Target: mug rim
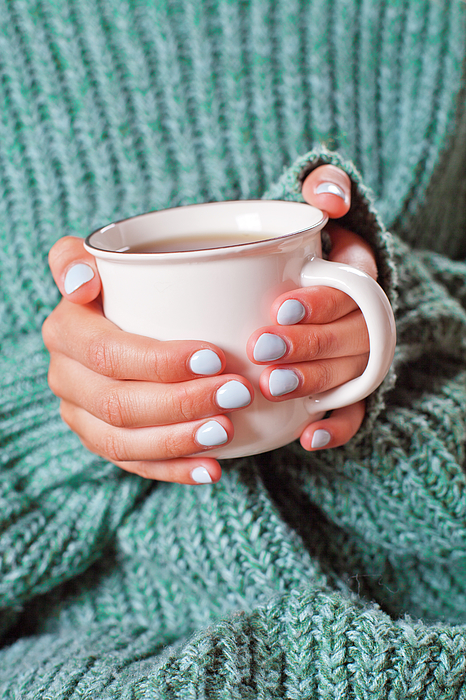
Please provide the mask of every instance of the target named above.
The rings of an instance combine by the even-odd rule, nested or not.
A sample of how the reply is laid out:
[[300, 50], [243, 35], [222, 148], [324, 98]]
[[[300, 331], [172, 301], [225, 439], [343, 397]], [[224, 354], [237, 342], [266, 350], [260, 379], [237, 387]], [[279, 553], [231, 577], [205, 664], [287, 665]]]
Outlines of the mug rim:
[[[325, 225], [329, 218], [325, 212], [311, 205], [291, 200], [280, 200], [248, 199], [246, 200], [224, 200], [183, 205], [154, 210], [115, 221], [94, 230], [85, 238], [84, 245], [87, 250], [96, 257], [103, 259], [109, 259], [122, 262], [129, 261], [162, 259], [166, 258], [172, 259], [218, 255], [233, 249], [248, 250], [267, 247], [283, 240], [287, 240], [299, 235], [319, 232]], [[280, 233], [275, 236], [257, 240], [236, 243], [224, 246], [176, 251], [161, 251], [131, 253], [126, 250], [107, 250], [94, 244], [93, 239], [97, 234], [101, 234], [122, 224], [173, 211], [192, 209], [208, 208], [225, 205], [237, 206], [246, 205], [252, 205], [263, 207], [274, 204], [287, 205], [300, 208], [305, 207], [321, 214], [320, 218], [311, 225], [285, 233]]]

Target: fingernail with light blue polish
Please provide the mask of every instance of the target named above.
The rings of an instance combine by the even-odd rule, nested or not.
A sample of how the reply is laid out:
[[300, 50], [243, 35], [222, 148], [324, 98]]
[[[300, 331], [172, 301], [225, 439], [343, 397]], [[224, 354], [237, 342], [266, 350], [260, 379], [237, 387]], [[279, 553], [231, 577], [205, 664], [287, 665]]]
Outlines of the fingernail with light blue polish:
[[94, 271], [89, 265], [82, 263], [78, 263], [69, 269], [65, 276], [64, 285], [64, 289], [67, 294], [71, 294], [94, 277]]
[[251, 401], [251, 395], [247, 387], [237, 380], [233, 380], [226, 383], [217, 390], [216, 395], [216, 402], [219, 407], [225, 409], [233, 409], [247, 406]]
[[322, 429], [315, 430], [312, 440], [311, 445], [312, 448], [323, 448], [329, 443], [331, 439], [331, 435], [327, 431]]
[[221, 360], [216, 353], [209, 349], [202, 349], [193, 354], [189, 362], [189, 366], [192, 372], [199, 375], [213, 375], [220, 371], [222, 366]]
[[193, 469], [191, 473], [191, 477], [196, 483], [201, 484], [208, 484], [212, 483], [212, 479], [209, 473], [205, 467], [200, 466]]
[[228, 441], [228, 434], [221, 424], [213, 420], [204, 424], [197, 430], [195, 438], [198, 443], [203, 446], [208, 447], [224, 444]]
[[287, 369], [278, 369], [272, 371], [269, 377], [269, 390], [272, 396], [277, 397], [284, 395], [293, 391], [299, 386], [299, 379], [294, 371]]
[[332, 194], [338, 196], [344, 200], [346, 199], [344, 190], [334, 183], [330, 182], [321, 182], [315, 189], [315, 194]]
[[287, 347], [285, 341], [281, 338], [273, 334], [265, 333], [258, 338], [254, 348], [253, 356], [256, 361], [261, 362], [270, 362], [279, 359], [286, 353]]
[[287, 299], [280, 307], [277, 314], [277, 323], [280, 325], [292, 325], [298, 323], [304, 318], [306, 311], [304, 306], [298, 300], [292, 299]]

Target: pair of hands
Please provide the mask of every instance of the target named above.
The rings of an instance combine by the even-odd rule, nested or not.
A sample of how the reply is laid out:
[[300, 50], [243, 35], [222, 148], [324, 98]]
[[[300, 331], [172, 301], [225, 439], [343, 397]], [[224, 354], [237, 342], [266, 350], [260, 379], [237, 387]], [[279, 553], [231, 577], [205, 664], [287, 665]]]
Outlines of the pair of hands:
[[[191, 340], [163, 342], [123, 332], [104, 317], [100, 300], [101, 285], [94, 258], [84, 250], [81, 239], [66, 236], [55, 244], [48, 255], [51, 271], [63, 298], [43, 325], [43, 339], [50, 353], [49, 385], [61, 401], [61, 416], [88, 449], [126, 470], [151, 479], [191, 484], [217, 482], [222, 474], [219, 463], [209, 456], [202, 437], [211, 429], [229, 443], [234, 438], [233, 424], [226, 414], [241, 409], [221, 408], [221, 397], [230, 381], [243, 385], [242, 395], [253, 399], [253, 389], [246, 379], [236, 375], [224, 374], [225, 358], [222, 348]], [[364, 318], [353, 300], [339, 290], [323, 287], [288, 292], [276, 299], [271, 309], [272, 325], [257, 330], [248, 341], [247, 352], [251, 361], [265, 366], [260, 381], [260, 390], [269, 401], [283, 401], [322, 392], [359, 376], [367, 365], [369, 341]], [[332, 220], [343, 216], [350, 209], [350, 181], [346, 173], [330, 164], [315, 169], [305, 180], [302, 191], [305, 201], [327, 212]], [[308, 425], [300, 436], [301, 444], [307, 451], [345, 444], [358, 431], [364, 416], [364, 400], [333, 412], [329, 417]], [[358, 236], [333, 222], [327, 227], [332, 241], [330, 260], [351, 264], [376, 279], [377, 271], [374, 255], [367, 243]], [[265, 332], [282, 338], [286, 347], [284, 355], [272, 364], [257, 361], [257, 343]], [[277, 368], [292, 369], [297, 378], [297, 387], [277, 397], [269, 375]], [[295, 318], [284, 313], [292, 298]], [[199, 357], [209, 359], [207, 365], [198, 364]]]

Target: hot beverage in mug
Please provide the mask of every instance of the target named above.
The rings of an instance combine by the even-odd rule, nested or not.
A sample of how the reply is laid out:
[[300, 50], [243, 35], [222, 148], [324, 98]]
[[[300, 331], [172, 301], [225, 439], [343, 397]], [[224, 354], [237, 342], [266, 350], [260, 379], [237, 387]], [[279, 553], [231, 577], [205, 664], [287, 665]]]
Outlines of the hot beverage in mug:
[[[146, 214], [108, 225], [90, 235], [86, 241], [86, 249], [95, 256], [102, 283], [103, 308], [106, 316], [123, 330], [163, 340], [197, 340], [211, 342], [224, 350], [227, 361], [225, 372], [239, 374], [254, 384], [255, 396], [251, 405], [230, 415], [236, 433], [229, 444], [209, 450], [209, 455], [219, 458], [239, 457], [275, 449], [296, 439], [311, 421], [320, 419], [326, 411], [348, 405], [366, 397], [382, 382], [392, 361], [395, 347], [395, 328], [392, 310], [383, 290], [372, 278], [349, 266], [323, 260], [320, 234], [327, 217], [315, 207], [295, 202], [258, 200], [224, 202], [185, 206]], [[253, 332], [269, 323], [272, 301], [285, 292], [312, 285], [335, 287], [351, 296], [363, 313], [369, 332], [370, 354], [366, 368], [361, 376], [322, 394], [280, 402], [270, 402], [263, 397], [259, 388], [259, 377], [264, 368], [251, 363], [246, 354], [246, 342]]]
[[[175, 238], [171, 237], [161, 238], [154, 238], [153, 240], [130, 246], [118, 252], [137, 253], [156, 253], [190, 251], [227, 247], [241, 244], [254, 242], [258, 240], [258, 236], [257, 232], [248, 232], [228, 233], [198, 234], [194, 240], [192, 236], [186, 235], [179, 235]], [[273, 238], [275, 234], [260, 232], [260, 239]]]

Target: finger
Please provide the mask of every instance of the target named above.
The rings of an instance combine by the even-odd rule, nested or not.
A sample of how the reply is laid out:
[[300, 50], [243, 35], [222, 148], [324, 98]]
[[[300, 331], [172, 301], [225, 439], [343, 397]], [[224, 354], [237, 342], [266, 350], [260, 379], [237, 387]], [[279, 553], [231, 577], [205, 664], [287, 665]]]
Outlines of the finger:
[[119, 428], [109, 425], [90, 414], [86, 411], [63, 400], [60, 409], [63, 420], [80, 438], [87, 449], [114, 463], [127, 462], [168, 460], [197, 454], [229, 443], [234, 435], [233, 425], [227, 416], [218, 415], [207, 420], [181, 423], [175, 425], [137, 428]]
[[303, 362], [297, 365], [286, 365], [278, 367], [274, 366], [267, 368], [261, 375], [259, 383], [262, 394], [269, 400], [275, 402], [320, 394], [343, 384], [361, 375], [367, 365], [368, 355], [360, 355], [355, 357], [338, 358], [311, 362]]
[[283, 363], [297, 363], [312, 360], [359, 355], [369, 352], [370, 343], [366, 324], [362, 313], [358, 310], [344, 316], [330, 323], [287, 326], [279, 327], [275, 326], [265, 327], [255, 332], [248, 341], [247, 350], [250, 360], [256, 364]]
[[72, 304], [64, 298], [45, 322], [42, 329], [44, 342], [50, 353], [62, 354], [74, 360], [98, 374], [117, 379], [127, 379], [157, 382], [180, 382], [200, 376], [211, 376], [221, 373], [225, 366], [225, 357], [222, 351], [211, 344], [198, 341], [160, 341], [122, 331], [103, 316], [101, 307], [96, 301], [84, 306]]
[[328, 213], [330, 218], [339, 218], [346, 214], [349, 210], [351, 203], [351, 182], [349, 177], [344, 171], [337, 167], [332, 165], [324, 165], [316, 168], [306, 177], [302, 186], [302, 194], [305, 201], [310, 204]]
[[80, 304], [86, 304], [97, 298], [101, 290], [101, 283], [94, 257], [85, 251], [82, 239], [75, 237], [64, 237], [57, 241], [49, 252], [49, 264], [52, 274], [61, 294], [73, 303]]
[[[273, 320], [280, 325], [287, 325], [317, 323], [329, 323], [355, 310], [357, 306], [353, 299], [344, 293], [331, 287], [316, 286], [290, 291], [278, 297], [274, 302], [271, 308], [271, 315]], [[351, 265], [377, 280], [377, 266], [374, 254], [367, 242], [359, 236], [331, 222], [327, 227], [332, 241], [332, 247], [329, 258], [332, 262], [340, 262]]]
[[244, 379], [235, 375], [224, 375], [214, 378], [204, 378], [172, 384], [138, 381], [125, 381], [117, 380], [97, 374], [62, 355], [52, 357], [48, 378], [51, 391], [60, 398], [85, 410], [106, 423], [118, 427], [132, 428], [173, 424], [195, 420], [226, 412], [230, 412], [244, 408], [251, 403], [254, 394], [252, 386]]
[[329, 261], [344, 263], [364, 272], [377, 281], [378, 274], [376, 258], [373, 250], [369, 244], [360, 236], [355, 233], [344, 228], [334, 222], [330, 222], [325, 228], [330, 236], [332, 245], [329, 257]]
[[282, 295], [275, 300], [271, 308], [272, 320], [280, 326], [289, 326], [299, 324], [327, 324], [337, 320], [358, 308], [354, 300], [345, 293], [331, 287], [316, 286], [291, 291]]
[[214, 483], [220, 480], [221, 476], [221, 468], [218, 462], [211, 458], [194, 457], [192, 458], [181, 458], [169, 460], [153, 461], [115, 462], [117, 466], [129, 472], [134, 473], [144, 478], [159, 481], [197, 485]]
[[304, 449], [308, 451], [313, 451], [325, 448], [331, 448], [340, 446], [346, 444], [358, 431], [364, 418], [365, 412], [365, 401], [360, 401], [356, 403], [346, 407], [334, 410], [328, 418], [313, 423], [306, 427], [301, 436], [300, 441]]

